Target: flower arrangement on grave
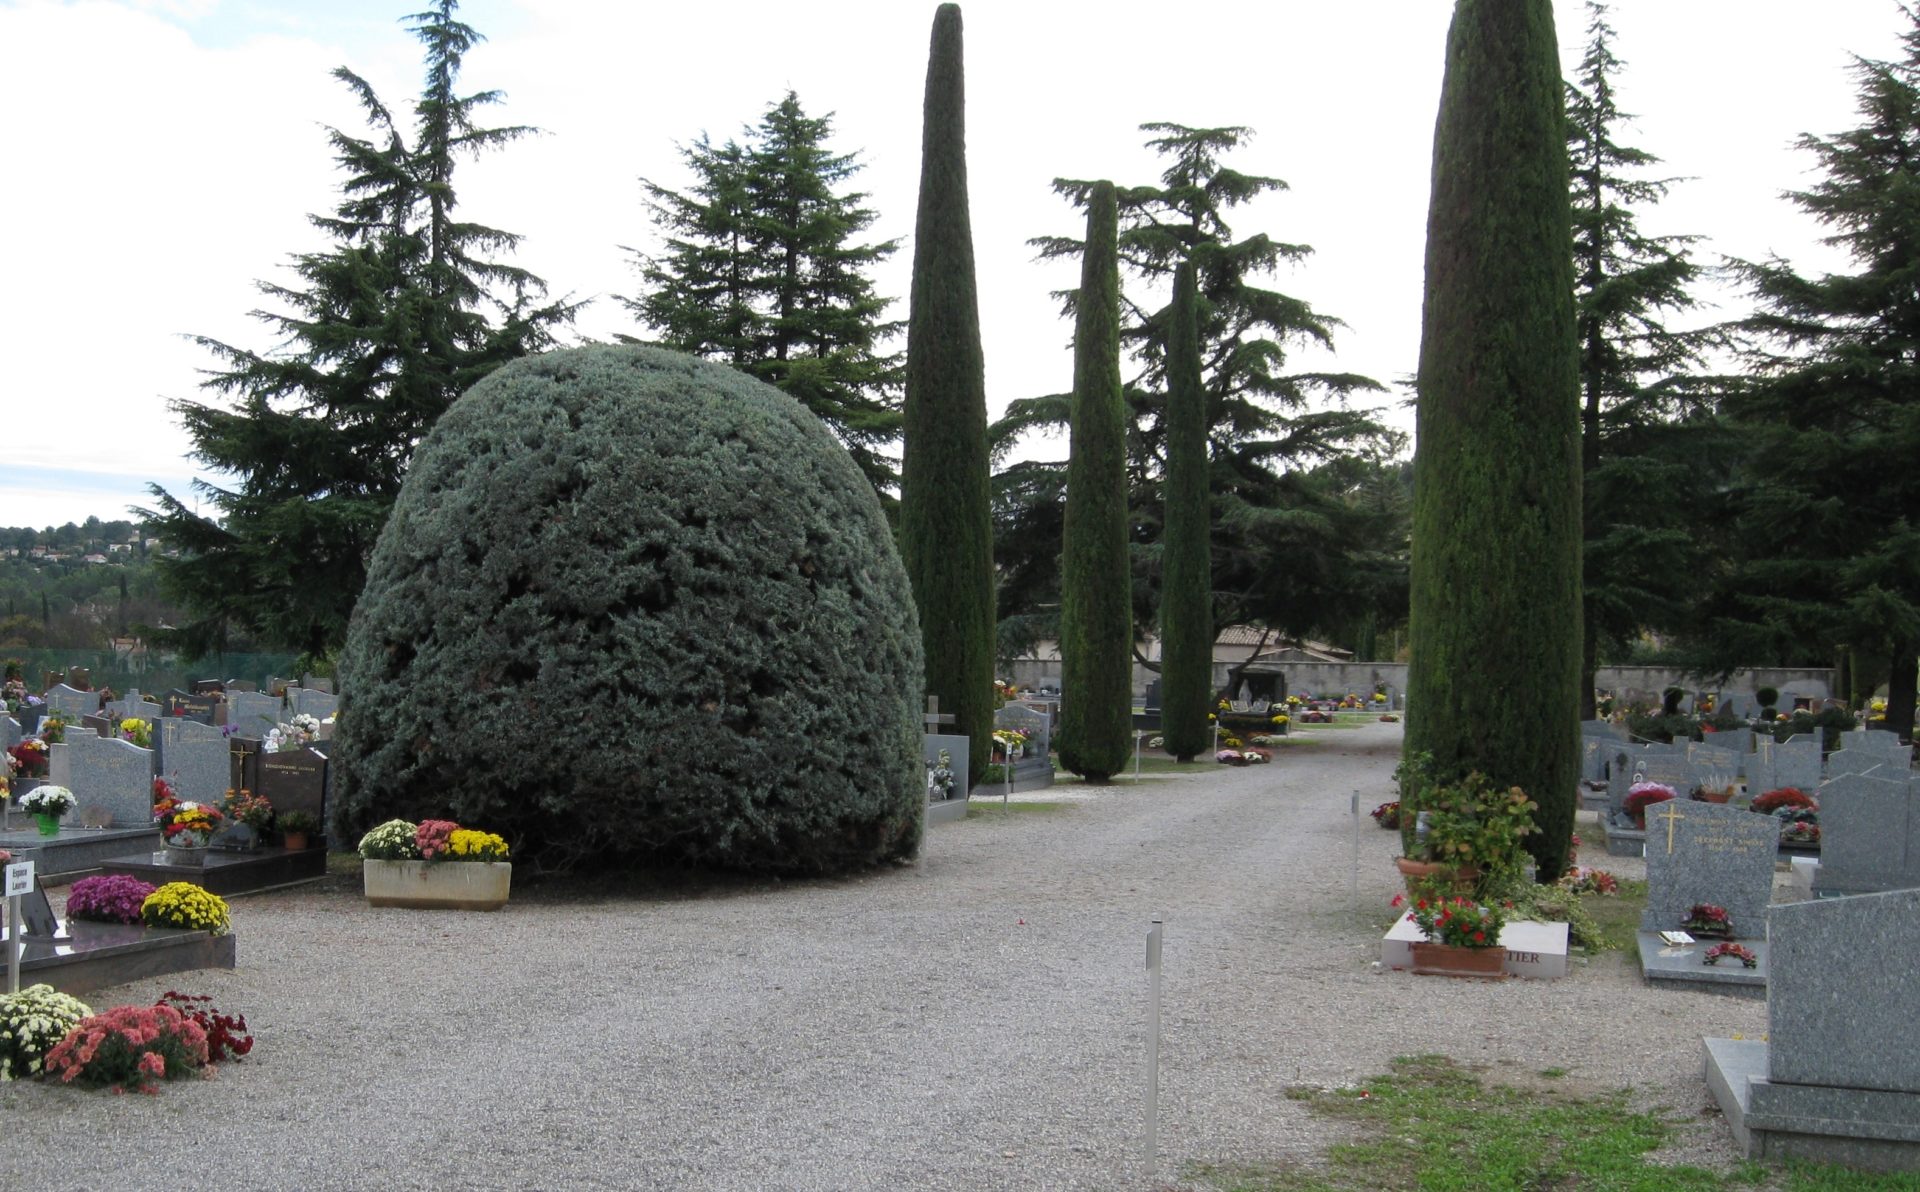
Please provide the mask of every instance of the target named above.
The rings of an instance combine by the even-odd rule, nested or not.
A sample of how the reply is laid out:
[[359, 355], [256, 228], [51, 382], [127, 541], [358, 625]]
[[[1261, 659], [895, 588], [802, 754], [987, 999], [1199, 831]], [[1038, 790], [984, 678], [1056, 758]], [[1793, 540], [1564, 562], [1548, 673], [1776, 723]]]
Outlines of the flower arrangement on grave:
[[1145, 746], [1150, 749], [1162, 749], [1164, 746], [1164, 737], [1157, 735], [1149, 738], [1145, 741]]
[[937, 801], [950, 798], [954, 780], [951, 755], [949, 750], [940, 750], [936, 759], [926, 762], [927, 774], [927, 791], [929, 799]]
[[1244, 756], [1238, 748], [1221, 748], [1215, 755], [1216, 763], [1239, 766], [1247, 764]]
[[1821, 840], [1821, 830], [1817, 823], [1799, 822], [1786, 822], [1781, 825], [1781, 843], [1789, 845], [1818, 845]]
[[1379, 828], [1398, 830], [1401, 822], [1401, 803], [1397, 800], [1382, 803], [1374, 808], [1370, 814]]
[[1746, 968], [1756, 968], [1758, 959], [1752, 950], [1740, 944], [1729, 941], [1717, 944], [1707, 949], [1702, 958], [1703, 964], [1712, 966], [1717, 964], [1720, 959], [1730, 957], [1736, 959]]
[[64, 735], [69, 723], [58, 713], [49, 715], [42, 720], [38, 734], [39, 738], [47, 745], [64, 743]]
[[1567, 892], [1577, 895], [1613, 896], [1619, 893], [1619, 881], [1612, 873], [1594, 868], [1574, 866], [1564, 873], [1557, 884]]
[[28, 778], [44, 778], [48, 775], [49, 755], [47, 742], [38, 737], [27, 737], [7, 751], [18, 776]]
[[1028, 734], [1018, 730], [1007, 728], [999, 728], [992, 731], [993, 749], [991, 761], [1004, 762], [1024, 757], [1029, 738]]
[[219, 809], [197, 802], [178, 799], [169, 789], [169, 793], [154, 805], [154, 818], [165, 843], [170, 846], [188, 848], [205, 847], [219, 829], [225, 817]]
[[202, 1027], [170, 1005], [146, 1007], [121, 1006], [81, 1019], [45, 1057], [45, 1075], [65, 1083], [156, 1093], [160, 1081], [178, 1078], [208, 1063], [207, 1035]]
[[1010, 682], [996, 679], [994, 683], [994, 693], [997, 707], [1003, 706], [1007, 703], [1018, 698], [1018, 689], [1016, 685]]
[[402, 819], [385, 821], [369, 830], [359, 842], [358, 851], [363, 859], [395, 861], [416, 860], [422, 859], [416, 840], [416, 824]]
[[137, 718], [126, 718], [121, 721], [118, 728], [120, 738], [131, 743], [140, 748], [147, 749], [152, 748], [152, 726], [149, 721]]
[[283, 842], [291, 841], [287, 847], [293, 847], [293, 843], [300, 843], [319, 831], [320, 825], [316, 816], [304, 810], [295, 809], [276, 816], [275, 826], [281, 834]]
[[1730, 938], [1733, 931], [1733, 925], [1727, 911], [1722, 907], [1711, 904], [1694, 904], [1682, 924], [1682, 929], [1697, 937]]
[[1382, 704], [1386, 703], [1386, 696], [1384, 692], [1376, 691], [1372, 697], [1373, 702], [1377, 704]]
[[1253, 765], [1258, 764], [1265, 764], [1271, 761], [1272, 753], [1263, 749], [1255, 748], [1251, 749], [1243, 749], [1242, 754], [1245, 764]]
[[1232, 707], [1231, 701], [1222, 697], [1217, 703], [1216, 708], [1217, 712], [1224, 712], [1231, 711]]
[[9, 713], [17, 711], [22, 705], [30, 706], [30, 697], [23, 679], [9, 676], [0, 687], [0, 701], [4, 702], [6, 709]]
[[58, 818], [65, 815], [77, 805], [77, 799], [67, 787], [48, 784], [37, 787], [22, 797], [19, 803], [22, 809], [32, 815]]
[[1289, 694], [1286, 698], [1285, 702], [1291, 707], [1296, 708], [1304, 702], [1303, 696], [1296, 694]]
[[317, 742], [320, 734], [320, 721], [312, 715], [303, 713], [293, 716], [289, 721], [280, 723], [268, 732], [262, 743], [262, 752], [288, 752], [297, 751]]
[[13, 994], [0, 994], [0, 1082], [41, 1075], [46, 1055], [78, 1024], [93, 1013], [85, 1003], [46, 984], [36, 984]]
[[1290, 724], [1290, 716], [1285, 713], [1281, 713], [1275, 715], [1270, 718], [1270, 723], [1275, 725], [1284, 726]]
[[215, 936], [227, 934], [232, 927], [227, 903], [218, 896], [190, 883], [176, 881], [160, 886], [142, 902], [141, 917], [146, 926], [204, 930]]
[[1631, 820], [1636, 828], [1644, 830], [1646, 813], [1649, 808], [1658, 803], [1674, 799], [1676, 794], [1672, 787], [1656, 782], [1640, 782], [1631, 786], [1623, 806], [1623, 811]]
[[230, 788], [226, 793], [222, 806], [222, 812], [228, 820], [246, 825], [258, 835], [264, 836], [273, 825], [274, 813], [269, 800], [246, 789], [236, 791]]
[[200, 1027], [206, 1034], [209, 1063], [218, 1063], [230, 1059], [239, 1059], [250, 1053], [254, 1045], [244, 1015], [228, 1015], [220, 1012], [209, 995], [187, 995], [169, 989], [156, 1001], [155, 1006], [170, 1006]]
[[1751, 810], [1761, 814], [1778, 815], [1784, 810], [1795, 810], [1818, 811], [1818, 802], [1797, 787], [1784, 787], [1767, 791], [1755, 798], [1750, 805]]
[[[1506, 909], [1498, 905], [1480, 903], [1468, 897], [1445, 899], [1415, 898], [1405, 917], [1419, 926], [1430, 942], [1475, 949], [1491, 948], [1498, 945], [1500, 934], [1506, 923]], [[1410, 900], [1404, 895], [1396, 895], [1390, 904], [1396, 907], [1406, 906]]]
[[1243, 748], [1244, 742], [1236, 736], [1228, 735], [1221, 738], [1221, 744], [1228, 747], [1236, 749]]
[[1258, 747], [1272, 747], [1279, 746], [1284, 742], [1284, 738], [1270, 734], [1256, 734], [1249, 739], [1252, 745]]
[[129, 875], [111, 874], [83, 878], [73, 883], [69, 891], [66, 907], [69, 918], [99, 922], [137, 924], [143, 922], [142, 909], [146, 899], [157, 890], [154, 885]]

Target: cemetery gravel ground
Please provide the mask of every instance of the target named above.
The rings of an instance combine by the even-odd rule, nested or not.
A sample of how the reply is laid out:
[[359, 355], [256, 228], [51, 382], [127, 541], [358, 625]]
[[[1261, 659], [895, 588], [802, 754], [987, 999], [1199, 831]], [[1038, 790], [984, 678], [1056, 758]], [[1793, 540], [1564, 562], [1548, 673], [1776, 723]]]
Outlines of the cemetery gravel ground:
[[[520, 890], [501, 914], [368, 909], [348, 881], [234, 900], [240, 968], [119, 987], [90, 999], [95, 1006], [152, 999], [168, 987], [213, 994], [222, 1010], [245, 1012], [259, 1041], [253, 1056], [143, 1098], [36, 1085], [0, 1086], [6, 1186], [56, 1190], [458, 1187], [534, 1189], [1103, 1189], [1147, 1187], [1139, 1162], [1148, 919], [1166, 917], [1159, 1170], [1175, 1183], [1186, 1164], [1312, 1163], [1346, 1128], [1287, 1098], [1289, 1088], [1347, 1086], [1387, 1070], [1394, 1056], [1436, 1052], [1513, 1083], [1560, 1068], [1559, 1089], [1626, 1089], [1677, 1126], [1660, 1159], [1731, 1167], [1734, 1147], [1701, 1082], [1702, 1036], [1764, 1033], [1764, 1003], [1643, 988], [1628, 957], [1604, 955], [1563, 981], [1476, 983], [1375, 970], [1398, 842], [1364, 815], [1391, 794], [1401, 726], [1374, 723], [1246, 770], [1208, 764], [1134, 788], [1120, 782], [1052, 816], [980, 817], [932, 829], [918, 864], [844, 881], [659, 882], [617, 892], [551, 886]], [[1585, 860], [1637, 877], [1641, 862], [1599, 857], [1590, 842]]]

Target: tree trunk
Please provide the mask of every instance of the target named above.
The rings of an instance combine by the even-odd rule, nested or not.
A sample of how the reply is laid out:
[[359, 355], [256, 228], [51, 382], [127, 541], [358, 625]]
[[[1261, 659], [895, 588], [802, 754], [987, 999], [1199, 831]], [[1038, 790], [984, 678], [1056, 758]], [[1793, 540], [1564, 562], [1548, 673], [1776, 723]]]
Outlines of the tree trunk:
[[1897, 734], [1902, 741], [1911, 742], [1915, 720], [1917, 671], [1920, 671], [1920, 643], [1908, 641], [1896, 644], [1891, 656], [1891, 670], [1889, 678], [1885, 728]]

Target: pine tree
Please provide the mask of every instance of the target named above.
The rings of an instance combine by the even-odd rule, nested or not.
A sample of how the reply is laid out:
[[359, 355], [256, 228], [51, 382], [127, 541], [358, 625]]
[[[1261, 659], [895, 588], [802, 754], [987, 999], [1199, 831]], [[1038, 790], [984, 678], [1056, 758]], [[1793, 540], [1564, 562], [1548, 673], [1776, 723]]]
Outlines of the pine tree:
[[1519, 786], [1538, 802], [1541, 833], [1529, 839], [1542, 882], [1556, 879], [1566, 865], [1578, 777], [1577, 716], [1580, 661], [1580, 433], [1565, 116], [1550, 0], [1458, 0], [1452, 19], [1435, 141], [1418, 398], [1412, 545], [1408, 757], [1430, 754], [1438, 781], [1455, 780], [1477, 770], [1502, 786]]
[[1119, 282], [1116, 244], [1117, 216], [1113, 185], [1103, 180], [1086, 188], [1087, 226], [1081, 281], [1076, 300], [1072, 426], [1062, 553], [1061, 659], [1062, 685], [1061, 765], [1092, 783], [1104, 783], [1124, 767], [1131, 727], [1131, 624], [1127, 518], [1126, 423], [1119, 368]]
[[[1370, 412], [1346, 408], [1349, 396], [1381, 387], [1359, 374], [1288, 372], [1288, 353], [1297, 344], [1329, 345], [1341, 324], [1304, 301], [1266, 286], [1267, 274], [1308, 259], [1312, 249], [1259, 234], [1238, 236], [1231, 222], [1239, 206], [1286, 187], [1280, 179], [1242, 173], [1222, 160], [1253, 135], [1245, 127], [1199, 128], [1150, 122], [1148, 145], [1169, 160], [1157, 183], [1117, 189], [1119, 258], [1136, 290], [1123, 298], [1122, 344], [1135, 370], [1128, 384], [1130, 512], [1144, 569], [1135, 574], [1135, 619], [1143, 625], [1158, 620], [1154, 547], [1161, 542], [1162, 487], [1167, 463], [1165, 329], [1171, 311], [1148, 296], [1166, 284], [1182, 260], [1196, 266], [1200, 347], [1214, 516], [1212, 524], [1213, 622], [1221, 625], [1285, 614], [1296, 628], [1347, 599], [1344, 587], [1311, 588], [1298, 581], [1345, 571], [1339, 561], [1360, 543], [1339, 519], [1339, 504], [1314, 491], [1306, 473], [1349, 452], [1384, 445], [1391, 438]], [[1000, 442], [1030, 430], [1057, 431], [1069, 422], [1070, 397], [1057, 394], [1014, 401], [991, 433]], [[1023, 557], [1045, 549], [1031, 540], [1002, 542], [1003, 565], [1039, 572], [1045, 563]], [[1079, 256], [1085, 246], [1074, 237], [1041, 237], [1032, 241], [1043, 258]], [[1055, 189], [1083, 204], [1090, 183], [1058, 178]], [[1059, 490], [1035, 483], [1024, 486], [1024, 493], [1040, 500]], [[1032, 613], [1035, 607], [1006, 605], [1002, 614]], [[1074, 295], [1062, 294], [1066, 313], [1074, 313]]]
[[637, 253], [649, 291], [643, 298], [622, 300], [667, 346], [726, 362], [792, 395], [830, 427], [886, 501], [896, 480], [888, 449], [900, 438], [899, 359], [880, 350], [901, 328], [882, 319], [892, 300], [879, 297], [866, 273], [897, 250], [898, 242], [855, 243], [876, 218], [863, 192], [838, 190], [862, 168], [855, 155], [830, 152], [831, 117], [809, 117], [791, 91], [739, 142], [714, 147], [704, 135], [681, 153], [697, 180], [686, 194], [643, 180], [653, 221], [666, 235], [666, 252], [654, 258]]
[[1621, 646], [1648, 626], [1672, 628], [1684, 622], [1698, 594], [1697, 577], [1708, 569], [1692, 526], [1715, 473], [1701, 464], [1712, 432], [1682, 372], [1700, 365], [1702, 349], [1722, 338], [1715, 331], [1670, 331], [1662, 318], [1698, 307], [1689, 290], [1701, 273], [1687, 253], [1697, 236], [1644, 236], [1634, 209], [1662, 200], [1671, 183], [1637, 176], [1661, 159], [1615, 141], [1615, 127], [1631, 118], [1616, 105], [1613, 81], [1623, 64], [1614, 54], [1605, 6], [1589, 0], [1588, 44], [1576, 79], [1566, 85], [1581, 388], [1585, 561], [1583, 672], [1580, 693], [1582, 718], [1594, 715], [1594, 675], [1602, 642]]
[[1907, 738], [1912, 734], [1920, 628], [1920, 479], [1912, 463], [1920, 454], [1920, 296], [1912, 282], [1920, 263], [1920, 192], [1913, 186], [1914, 160], [1920, 153], [1920, 12], [1909, 9], [1898, 60], [1855, 59], [1861, 125], [1831, 136], [1802, 135], [1798, 144], [1816, 156], [1823, 178], [1792, 200], [1831, 231], [1826, 241], [1849, 254], [1854, 271], [1806, 277], [1782, 259], [1738, 263], [1762, 310], [1743, 325], [1751, 335], [1752, 383], [1727, 403], [1752, 444], [1740, 504], [1739, 540], [1747, 547], [1716, 626], [1728, 653], [1788, 655], [1809, 645], [1881, 658], [1889, 666], [1887, 728]]
[[923, 156], [916, 224], [905, 386], [899, 541], [919, 612], [925, 657], [927, 692], [955, 717], [954, 731], [971, 737], [970, 784], [979, 780], [991, 748], [994, 644], [993, 548], [984, 377], [966, 175], [962, 22], [959, 6], [948, 2], [935, 10], [923, 114]]
[[334, 215], [311, 217], [333, 245], [292, 259], [296, 285], [259, 285], [284, 311], [255, 311], [290, 349], [261, 353], [201, 337], [195, 340], [223, 362], [205, 388], [234, 400], [235, 408], [182, 400], [171, 405], [194, 439], [196, 458], [239, 481], [231, 488], [195, 481], [215, 513], [204, 517], [158, 485], [148, 486], [159, 508], [141, 511], [142, 527], [184, 553], [157, 563], [164, 589], [197, 615], [175, 638], [194, 655], [216, 651], [230, 627], [318, 660], [338, 649], [365, 576], [366, 562], [403, 480], [413, 449], [442, 411], [472, 383], [508, 360], [552, 343], [553, 330], [572, 318], [573, 304], [535, 301], [545, 290], [538, 277], [489, 256], [514, 247], [518, 237], [457, 218], [453, 173], [458, 157], [502, 146], [531, 131], [527, 127], [480, 128], [475, 111], [502, 98], [493, 90], [462, 96], [454, 88], [464, 56], [481, 36], [453, 18], [456, 0], [436, 0], [430, 10], [408, 19], [426, 48], [427, 82], [415, 105], [411, 139], [367, 83], [344, 66], [333, 72], [357, 97], [372, 129], [365, 139], [331, 128], [328, 136], [347, 177]]
[[1213, 701], [1211, 596], [1211, 506], [1208, 485], [1206, 417], [1200, 365], [1195, 269], [1189, 261], [1176, 267], [1171, 313], [1166, 328], [1167, 432], [1164, 529], [1162, 536], [1162, 587], [1159, 609], [1162, 652], [1162, 731], [1167, 751], [1184, 762], [1208, 747], [1208, 710]]

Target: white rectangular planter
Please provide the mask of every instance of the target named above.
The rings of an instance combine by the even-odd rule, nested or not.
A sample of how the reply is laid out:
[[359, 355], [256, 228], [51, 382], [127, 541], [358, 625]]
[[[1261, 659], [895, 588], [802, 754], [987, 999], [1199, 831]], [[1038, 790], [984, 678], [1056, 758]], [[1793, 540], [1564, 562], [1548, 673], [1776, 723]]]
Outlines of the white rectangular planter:
[[424, 861], [391, 861], [367, 859], [363, 861], [364, 894], [371, 906], [427, 909], [498, 910], [507, 903], [510, 889], [512, 863], [451, 861], [430, 864]]

